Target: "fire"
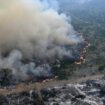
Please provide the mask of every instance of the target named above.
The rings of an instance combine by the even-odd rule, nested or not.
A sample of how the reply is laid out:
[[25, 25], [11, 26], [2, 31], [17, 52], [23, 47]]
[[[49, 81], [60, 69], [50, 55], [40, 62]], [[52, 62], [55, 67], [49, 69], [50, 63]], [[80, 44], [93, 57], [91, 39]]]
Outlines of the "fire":
[[80, 61], [76, 61], [75, 64], [80, 65], [83, 63]]
[[55, 77], [47, 79], [42, 81], [42, 83], [50, 82], [55, 80], [59, 77], [57, 76], [55, 76]]
[[75, 64], [80, 65], [83, 63], [85, 63], [85, 57], [87, 50], [87, 48], [91, 47], [90, 46], [90, 42], [89, 44], [86, 40], [85, 42], [86, 46], [82, 49], [84, 50], [82, 52], [81, 50], [80, 59], [76, 60], [75, 63]]

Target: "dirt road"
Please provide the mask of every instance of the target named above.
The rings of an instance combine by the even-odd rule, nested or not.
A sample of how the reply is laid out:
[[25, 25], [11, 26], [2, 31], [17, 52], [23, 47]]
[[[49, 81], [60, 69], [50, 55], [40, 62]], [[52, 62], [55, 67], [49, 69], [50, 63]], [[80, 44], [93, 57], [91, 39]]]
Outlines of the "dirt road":
[[44, 81], [40, 83], [39, 82], [37, 83], [31, 83], [27, 84], [23, 83], [18, 85], [17, 84], [15, 88], [4, 88], [2, 89], [1, 87], [0, 92], [0, 94], [5, 95], [19, 93], [24, 91], [35, 90], [39, 91], [44, 88], [50, 87], [59, 86], [67, 84], [74, 84], [86, 81], [87, 80], [92, 80], [101, 78], [105, 75], [101, 74], [97, 74], [97, 75], [85, 77], [78, 78], [69, 80], [61, 80], [63, 81], [55, 80], [56, 79], [47, 81], [46, 82]]

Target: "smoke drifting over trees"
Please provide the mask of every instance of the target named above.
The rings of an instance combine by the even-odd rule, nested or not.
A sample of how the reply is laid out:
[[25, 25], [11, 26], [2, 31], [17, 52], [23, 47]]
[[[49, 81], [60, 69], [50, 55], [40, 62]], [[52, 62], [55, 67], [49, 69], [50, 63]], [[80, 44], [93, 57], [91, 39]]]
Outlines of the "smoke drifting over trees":
[[49, 75], [51, 68], [48, 63], [43, 63], [39, 66], [36, 66], [36, 63], [31, 61], [27, 64], [22, 63], [21, 60], [24, 59], [32, 60], [33, 58], [36, 60], [44, 61], [49, 60], [55, 60], [56, 58], [61, 60], [65, 57], [69, 57], [68, 58], [73, 56], [72, 53], [73, 53], [72, 49], [69, 49], [68, 46], [73, 46], [83, 42], [83, 38], [81, 36], [77, 35], [72, 26], [67, 20], [68, 20], [67, 16], [63, 13], [59, 14], [58, 11], [59, 7], [58, 6], [58, 2], [54, 0], [8, 0], [0, 0], [0, 51], [1, 55], [0, 60], [0, 68], [8, 68], [12, 69], [13, 73], [13, 76], [14, 74], [16, 78], [22, 79], [26, 79], [29, 75], [28, 71], [29, 72], [33, 75], [38, 76], [45, 75]]

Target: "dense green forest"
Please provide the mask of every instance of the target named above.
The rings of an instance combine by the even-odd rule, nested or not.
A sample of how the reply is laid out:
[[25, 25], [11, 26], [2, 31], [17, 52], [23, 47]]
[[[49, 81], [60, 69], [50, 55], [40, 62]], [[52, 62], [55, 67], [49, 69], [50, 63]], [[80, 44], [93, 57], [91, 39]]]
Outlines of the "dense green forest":
[[91, 44], [91, 46], [88, 50], [86, 56], [86, 61], [84, 64], [80, 65], [71, 64], [66, 62], [65, 64], [62, 64], [61, 68], [57, 69], [56, 73], [60, 76], [61, 80], [63, 78], [67, 79], [71, 77], [71, 73], [73, 77], [76, 76], [80, 76], [93, 75], [97, 73], [103, 73], [105, 69], [105, 0], [92, 0], [82, 3], [76, 2], [76, 0], [59, 0], [61, 9], [60, 11], [61, 11], [65, 12], [70, 19], [70, 23], [71, 22], [73, 26], [76, 31], [82, 33], [84, 38]]

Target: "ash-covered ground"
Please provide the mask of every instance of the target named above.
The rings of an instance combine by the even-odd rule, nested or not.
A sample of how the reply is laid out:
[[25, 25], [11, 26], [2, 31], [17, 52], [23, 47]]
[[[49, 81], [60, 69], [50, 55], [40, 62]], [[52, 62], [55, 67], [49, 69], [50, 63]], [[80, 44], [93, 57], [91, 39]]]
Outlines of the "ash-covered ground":
[[83, 81], [83, 82], [76, 84], [67, 84], [59, 86], [46, 88], [42, 88], [41, 90], [32, 90], [20, 92], [12, 93], [7, 95], [5, 94], [0, 95], [0, 105], [105, 105], [105, 77], [100, 77], [102, 78], [96, 79]]
[[51, 88], [44, 89], [40, 92], [42, 92], [42, 96], [45, 102], [46, 100], [47, 104], [48, 105], [105, 105], [105, 78], [101, 78], [103, 79], [92, 80], [88, 80], [85, 82], [79, 84], [73, 85], [74, 84], [69, 84], [64, 86]]

